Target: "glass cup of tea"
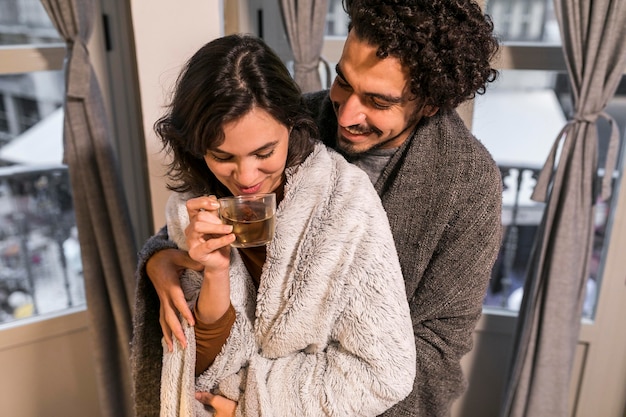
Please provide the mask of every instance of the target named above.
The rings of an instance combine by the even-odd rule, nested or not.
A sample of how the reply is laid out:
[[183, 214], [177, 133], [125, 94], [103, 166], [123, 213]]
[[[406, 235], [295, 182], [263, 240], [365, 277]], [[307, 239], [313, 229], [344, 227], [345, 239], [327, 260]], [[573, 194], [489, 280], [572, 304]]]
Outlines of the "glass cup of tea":
[[230, 246], [242, 248], [260, 246], [267, 244], [273, 238], [275, 226], [276, 196], [275, 193], [269, 193], [267, 194], [245, 195], [230, 197], [223, 197], [218, 200], [220, 205], [219, 211], [219, 215], [223, 223], [232, 225], [236, 239]]

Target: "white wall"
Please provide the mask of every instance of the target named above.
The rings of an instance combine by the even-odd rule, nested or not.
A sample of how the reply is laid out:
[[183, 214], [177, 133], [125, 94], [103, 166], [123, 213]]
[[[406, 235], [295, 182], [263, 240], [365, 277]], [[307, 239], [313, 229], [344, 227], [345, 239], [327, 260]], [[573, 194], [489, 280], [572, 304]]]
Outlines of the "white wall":
[[140, 98], [143, 116], [143, 124], [146, 137], [146, 148], [155, 231], [165, 224], [164, 209], [168, 194], [163, 176], [165, 159], [161, 149], [161, 145], [153, 130], [153, 124], [163, 113], [172, 84], [175, 80], [181, 67], [188, 58], [205, 43], [223, 34], [223, 7], [222, 0], [187, 0], [183, 3], [169, 0], [131, 0], [131, 10], [136, 44], [138, 73], [140, 88]]
[[78, 309], [75, 313], [65, 314], [55, 317], [42, 316], [15, 322], [14, 326], [3, 326], [0, 342], [0, 368], [4, 374], [0, 381], [0, 402], [2, 409], [1, 416], [31, 417], [59, 416], [70, 417], [99, 417], [99, 403], [93, 363], [93, 346], [85, 312]]

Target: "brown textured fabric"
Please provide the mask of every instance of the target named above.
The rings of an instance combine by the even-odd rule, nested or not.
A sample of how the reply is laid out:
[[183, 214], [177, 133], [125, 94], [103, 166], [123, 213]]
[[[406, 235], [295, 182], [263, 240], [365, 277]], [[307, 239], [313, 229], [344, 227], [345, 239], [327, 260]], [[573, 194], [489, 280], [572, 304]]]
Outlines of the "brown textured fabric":
[[208, 324], [198, 320], [197, 305], [193, 312], [196, 322], [194, 328], [196, 336], [196, 362], [195, 375], [198, 376], [211, 365], [229, 336], [231, 328], [235, 320], [236, 316], [235, 310], [231, 304], [225, 314], [214, 323]]

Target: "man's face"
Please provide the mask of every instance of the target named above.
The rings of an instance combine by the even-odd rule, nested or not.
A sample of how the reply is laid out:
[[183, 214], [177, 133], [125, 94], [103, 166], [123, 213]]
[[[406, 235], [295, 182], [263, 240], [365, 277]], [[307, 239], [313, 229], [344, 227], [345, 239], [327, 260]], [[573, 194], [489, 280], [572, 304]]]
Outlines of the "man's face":
[[[346, 40], [341, 58], [337, 66], [337, 75], [331, 88], [330, 95], [338, 121], [338, 148], [348, 154], [358, 154], [374, 148], [392, 148], [400, 146], [408, 137], [417, 123], [430, 107], [426, 106], [426, 110], [419, 108], [420, 100], [413, 97], [408, 88], [409, 75], [396, 57], [376, 58], [376, 47], [362, 41], [351, 30]], [[434, 112], [425, 115], [431, 116]]]

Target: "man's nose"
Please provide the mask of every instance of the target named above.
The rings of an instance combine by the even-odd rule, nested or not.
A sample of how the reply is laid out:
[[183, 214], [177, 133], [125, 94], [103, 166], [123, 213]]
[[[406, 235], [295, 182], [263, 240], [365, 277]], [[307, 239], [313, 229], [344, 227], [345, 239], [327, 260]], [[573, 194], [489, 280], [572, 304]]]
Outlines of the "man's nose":
[[366, 119], [365, 108], [360, 101], [360, 100], [355, 94], [351, 94], [344, 103], [340, 105], [337, 113], [339, 125], [344, 127], [348, 126], [357, 125], [364, 123]]

